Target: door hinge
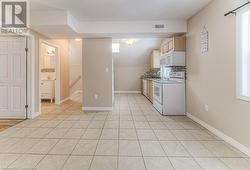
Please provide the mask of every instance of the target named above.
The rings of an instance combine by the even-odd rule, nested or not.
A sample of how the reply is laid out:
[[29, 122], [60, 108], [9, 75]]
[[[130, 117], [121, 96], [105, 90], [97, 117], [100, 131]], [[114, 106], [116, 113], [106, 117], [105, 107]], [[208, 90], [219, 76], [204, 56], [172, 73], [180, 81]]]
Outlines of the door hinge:
[[28, 107], [28, 105], [25, 105], [26, 110]]
[[28, 52], [28, 48], [26, 46], [25, 51]]

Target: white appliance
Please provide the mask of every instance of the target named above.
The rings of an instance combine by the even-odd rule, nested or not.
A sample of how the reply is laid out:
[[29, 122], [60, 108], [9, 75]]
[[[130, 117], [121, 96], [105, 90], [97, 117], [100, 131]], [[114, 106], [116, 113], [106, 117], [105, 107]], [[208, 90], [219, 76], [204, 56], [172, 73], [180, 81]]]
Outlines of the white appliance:
[[153, 106], [163, 115], [185, 115], [186, 113], [185, 89], [185, 71], [181, 70], [181, 71], [172, 70], [174, 68], [164, 67], [162, 69], [162, 79], [160, 80], [155, 80], [153, 83]]
[[184, 115], [186, 114], [185, 89], [185, 83], [179, 82], [173, 82], [171, 83], [164, 83], [163, 86], [163, 107], [162, 114], [165, 115]]
[[162, 83], [155, 81], [153, 81], [153, 105], [161, 114], [163, 110], [162, 92]]
[[147, 96], [147, 80], [143, 80], [143, 95], [146, 96]]
[[163, 66], [185, 66], [186, 64], [186, 56], [185, 58], [186, 53], [183, 51], [171, 51], [166, 54], [162, 55], [160, 58], [160, 65]]

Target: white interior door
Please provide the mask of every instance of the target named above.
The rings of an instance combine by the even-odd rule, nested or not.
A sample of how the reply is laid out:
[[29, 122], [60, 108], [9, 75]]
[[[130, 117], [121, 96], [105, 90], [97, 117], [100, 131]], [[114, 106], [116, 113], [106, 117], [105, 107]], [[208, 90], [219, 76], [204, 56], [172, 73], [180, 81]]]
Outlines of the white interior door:
[[25, 109], [26, 101], [26, 54], [25, 50], [26, 46], [26, 37], [0, 37], [0, 119], [26, 119], [26, 107]]

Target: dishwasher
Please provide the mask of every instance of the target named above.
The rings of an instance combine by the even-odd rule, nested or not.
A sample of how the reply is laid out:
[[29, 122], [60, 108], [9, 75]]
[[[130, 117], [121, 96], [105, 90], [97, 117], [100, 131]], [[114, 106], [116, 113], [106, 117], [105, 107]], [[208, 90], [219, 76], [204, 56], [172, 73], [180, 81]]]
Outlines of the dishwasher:
[[185, 83], [179, 82], [172, 82], [168, 81], [170, 82], [163, 83], [163, 115], [186, 115], [186, 104], [185, 97]]

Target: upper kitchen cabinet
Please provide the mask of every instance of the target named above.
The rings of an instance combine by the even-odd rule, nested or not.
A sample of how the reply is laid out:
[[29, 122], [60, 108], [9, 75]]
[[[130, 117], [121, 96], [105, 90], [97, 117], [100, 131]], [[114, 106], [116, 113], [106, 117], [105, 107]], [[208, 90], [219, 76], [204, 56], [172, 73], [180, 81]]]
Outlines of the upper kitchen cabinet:
[[165, 54], [171, 51], [186, 51], [186, 37], [184, 36], [173, 36], [175, 37], [168, 38], [164, 40], [163, 41], [161, 45], [161, 54]]
[[151, 70], [153, 68], [160, 68], [160, 50], [153, 50], [150, 57], [150, 66]]

